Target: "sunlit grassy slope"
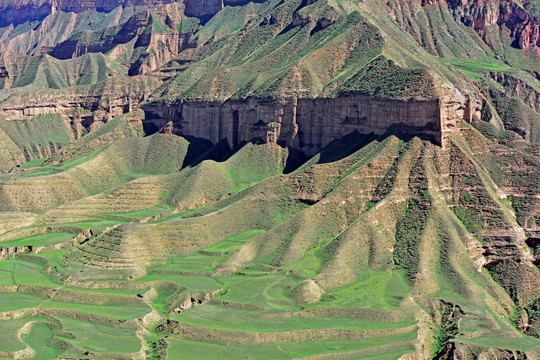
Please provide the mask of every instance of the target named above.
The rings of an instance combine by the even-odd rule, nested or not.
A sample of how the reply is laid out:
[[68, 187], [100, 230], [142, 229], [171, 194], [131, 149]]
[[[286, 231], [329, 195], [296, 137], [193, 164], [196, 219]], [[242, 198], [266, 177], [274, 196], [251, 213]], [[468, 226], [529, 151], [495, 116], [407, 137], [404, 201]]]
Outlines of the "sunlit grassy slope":
[[[447, 5], [421, 6], [427, 2], [363, 0], [317, 1], [252, 1], [229, 6], [205, 23], [184, 17], [178, 7], [147, 14], [152, 21], [139, 30], [141, 37], [193, 32], [189, 47], [175, 56], [158, 52], [163, 43], [147, 44], [135, 37], [107, 53], [94, 53], [67, 60], [5, 55], [0, 64], [12, 77], [0, 79], [2, 106], [14, 109], [19, 105], [88, 99], [141, 98], [142, 93], [159, 102], [193, 99], [222, 100], [252, 96], [276, 98], [338, 96], [352, 91], [379, 97], [431, 97], [458, 90], [480, 104], [472, 125], [459, 122], [445, 150], [417, 138], [352, 134], [334, 141], [311, 159], [302, 159], [293, 149], [249, 143], [233, 148], [160, 133], [143, 137], [141, 108], [84, 130], [71, 128], [79, 109], [18, 121], [0, 119], [0, 359], [25, 358], [52, 359], [300, 359], [540, 359], [540, 277], [538, 270], [540, 247], [540, 135], [538, 61], [534, 52], [517, 49], [505, 29], [489, 29], [487, 41], [451, 13]], [[96, 24], [89, 24], [86, 13], [75, 31], [89, 30], [72, 38], [85, 46], [112, 39], [137, 10], [115, 10], [109, 14], [92, 12]], [[126, 77], [134, 63], [141, 68], [163, 55], [150, 75]], [[60, 29], [68, 15], [62, 13], [50, 29]], [[35, 43], [25, 34], [20, 46], [32, 49]], [[537, 12], [536, 1], [523, 1], [525, 7]], [[32, 34], [30, 22], [16, 31]]]
[[[514, 350], [534, 357], [540, 341], [519, 331], [518, 324], [523, 315], [528, 313], [531, 336], [538, 327], [533, 308], [540, 284], [537, 269], [529, 265], [528, 250], [508, 201], [501, 198], [492, 173], [501, 166], [493, 161], [484, 166], [486, 155], [477, 144], [489, 141], [466, 125], [445, 150], [420, 140], [355, 134], [336, 141], [306, 163], [294, 162], [287, 149], [272, 145], [243, 144], [218, 161], [191, 156], [189, 148], [200, 146], [170, 134], [118, 140], [99, 151], [61, 165], [29, 164], [27, 173], [10, 175], [0, 186], [3, 208], [0, 247], [24, 250], [0, 260], [0, 351], [7, 359], [23, 352], [43, 358], [202, 358], [290, 358], [397, 359], [404, 355], [426, 358], [458, 350], [471, 358], [490, 353], [501, 358]], [[488, 269], [482, 264], [495, 258], [483, 250], [497, 251], [501, 241], [506, 241], [506, 256]]]

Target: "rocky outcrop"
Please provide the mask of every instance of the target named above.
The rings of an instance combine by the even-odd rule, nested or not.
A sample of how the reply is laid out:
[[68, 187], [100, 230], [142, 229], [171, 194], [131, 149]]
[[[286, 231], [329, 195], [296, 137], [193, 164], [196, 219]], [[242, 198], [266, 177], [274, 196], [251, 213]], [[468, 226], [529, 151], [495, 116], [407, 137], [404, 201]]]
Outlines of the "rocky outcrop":
[[107, 81], [100, 84], [79, 89], [81, 91], [74, 92], [70, 89], [57, 91], [21, 93], [15, 98], [6, 100], [0, 107], [0, 116], [6, 120], [29, 120], [38, 115], [61, 114], [67, 126], [72, 128], [73, 138], [77, 139], [84, 133], [85, 129], [90, 130], [94, 129], [116, 117], [130, 112], [146, 100], [147, 94], [159, 84], [154, 78], [137, 77], [120, 80]]
[[[47, 0], [38, 2], [31, 0], [0, 0], [0, 26], [4, 26], [10, 24], [18, 24], [23, 19], [26, 21], [41, 20], [47, 16], [58, 11], [81, 13], [88, 10], [95, 9], [108, 12], [120, 6], [123, 7], [145, 6], [149, 7], [154, 6], [178, 2], [184, 3], [185, 9], [185, 15], [192, 17], [199, 17], [207, 20], [221, 10], [227, 5], [236, 6], [245, 4], [250, 1], [242, 0], [133, 0]], [[255, 0], [255, 2], [263, 2], [268, 0]]]
[[538, 266], [540, 266], [540, 228], [536, 228], [532, 229], [525, 229], [527, 236], [526, 242], [529, 247], [534, 250], [534, 264]]
[[156, 33], [152, 33], [147, 35], [145, 34], [139, 37], [137, 44], [143, 46], [147, 49], [148, 55], [144, 57], [139, 58], [139, 60], [132, 64], [129, 70], [129, 75], [136, 75], [148, 73], [156, 69], [163, 64], [167, 63], [171, 59], [185, 49], [196, 47], [196, 44], [188, 42], [192, 34], [190, 33], [185, 34], [181, 33], [168, 33], [164, 34]]
[[231, 146], [235, 146], [245, 141], [258, 141], [288, 146], [298, 149], [309, 155], [314, 155], [332, 141], [356, 131], [363, 134], [383, 134], [389, 132], [421, 136], [443, 146], [446, 142], [447, 136], [455, 127], [458, 103], [449, 98], [405, 100], [377, 99], [362, 95], [353, 95], [342, 98], [325, 98], [280, 100], [248, 99], [244, 101], [229, 101], [222, 103], [200, 102], [182, 102], [171, 107], [158, 103], [151, 103], [143, 106], [146, 113], [145, 126], [148, 132], [154, 132], [168, 125], [168, 131], [181, 135], [201, 138], [216, 143], [226, 138]]
[[[173, 315], [178, 314], [195, 306], [206, 304], [215, 298], [222, 293], [222, 289], [217, 289], [217, 290], [206, 292], [207, 291], [191, 292], [184, 293], [172, 302], [170, 306], [174, 306], [174, 309], [169, 312], [169, 315]], [[179, 306], [175, 304], [180, 303]]]
[[[73, 119], [77, 118], [81, 121], [85, 121], [89, 124], [96, 121], [100, 114], [105, 118], [110, 119], [128, 112], [144, 98], [144, 93], [137, 97], [125, 95], [120, 95], [115, 98], [104, 98], [100, 96], [82, 96], [78, 98], [67, 99], [57, 102], [33, 104], [8, 105], [0, 108], [0, 116], [8, 120], [16, 120], [29, 119], [39, 115], [56, 114], [61, 114], [72, 115]], [[76, 109], [77, 113], [71, 114]], [[92, 118], [85, 118], [89, 116]]]
[[[118, 45], [127, 43], [143, 33], [144, 30], [150, 25], [152, 20], [150, 12], [146, 11], [142, 11], [131, 17], [125, 24], [100, 31], [87, 31], [79, 33], [50, 50], [44, 49], [43, 51], [58, 59], [68, 59], [78, 57], [88, 53], [95, 53], [97, 52], [106, 53]], [[148, 46], [150, 42], [151, 34], [137, 38], [137, 42], [136, 46]]]
[[483, 241], [484, 255], [487, 261], [484, 266], [489, 269], [495, 279], [510, 295], [518, 305], [523, 306], [536, 298], [540, 290], [540, 286], [538, 279], [537, 270], [533, 267], [536, 260], [526, 243], [527, 239], [523, 231], [517, 231], [516, 230], [486, 232], [482, 234]]
[[500, 72], [492, 72], [487, 75], [497, 82], [501, 84], [504, 88], [507, 96], [519, 99], [521, 100], [533, 109], [538, 112], [540, 112], [540, 92], [526, 82], [518, 78], [511, 75]]
[[[510, 35], [516, 40], [516, 45], [523, 49], [540, 47], [540, 19], [536, 18], [529, 13], [516, 2], [508, 0], [490, 0], [478, 1], [456, 0], [448, 0], [449, 5], [453, 11], [455, 18], [468, 26], [473, 27], [478, 34], [483, 37], [488, 27], [492, 25], [504, 26], [510, 31]], [[436, 1], [429, 1], [426, 5], [434, 3]]]
[[0, 260], [3, 260], [11, 258], [17, 254], [27, 253], [38, 254], [44, 252], [48, 252], [58, 250], [67, 247], [72, 247], [77, 245], [77, 241], [73, 240], [60, 243], [54, 245], [42, 246], [37, 246], [39, 247], [29, 245], [13, 247], [0, 247]]
[[38, 2], [31, 0], [17, 0], [13, 1], [7, 0], [0, 0], [0, 26], [4, 26], [10, 24], [17, 24], [23, 20], [28, 21], [41, 20], [47, 16], [58, 11], [71, 12], [78, 13], [93, 9], [97, 9], [100, 11], [111, 11], [119, 6], [125, 7], [142, 6], [153, 6], [175, 2], [175, 0], [83, 0], [47, 0]]

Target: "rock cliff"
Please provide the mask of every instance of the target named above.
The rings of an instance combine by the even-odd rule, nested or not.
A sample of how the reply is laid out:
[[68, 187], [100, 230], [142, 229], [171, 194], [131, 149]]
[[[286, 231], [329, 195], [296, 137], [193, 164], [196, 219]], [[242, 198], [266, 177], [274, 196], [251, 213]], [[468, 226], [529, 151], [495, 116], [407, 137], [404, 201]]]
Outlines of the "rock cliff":
[[[465, 25], [473, 27], [478, 34], [490, 45], [489, 41], [485, 35], [488, 27], [493, 25], [504, 26], [510, 31], [510, 35], [516, 40], [516, 45], [522, 49], [535, 48], [540, 47], [540, 19], [536, 18], [528, 12], [516, 2], [507, 0], [488, 0], [478, 1], [456, 0], [449, 0], [448, 3], [452, 10], [456, 19], [464, 23]], [[434, 3], [434, 1], [429, 1], [427, 5]]]
[[[118, 7], [153, 6], [178, 2], [184, 4], [185, 8], [185, 12], [187, 16], [196, 17], [207, 19], [211, 17], [221, 10], [227, 5], [236, 6], [245, 4], [250, 1], [242, 0], [134, 0], [44, 0], [40, 1], [26, 0], [0, 0], [0, 26], [12, 23], [18, 24], [21, 19], [30, 20], [40, 20], [52, 13], [59, 11], [80, 13], [88, 10], [97, 9], [101, 11], [109, 12]], [[254, 2], [263, 2], [268, 0], [258, 0]]]
[[9, 0], [0, 0], [0, 25], [4, 26], [11, 23], [17, 24], [23, 19], [26, 21], [31, 21], [40, 20], [53, 13], [59, 11], [80, 13], [87, 10], [96, 9], [107, 12], [112, 10], [119, 6], [125, 7], [142, 6], [152, 6], [174, 2], [174, 0], [47, 0], [41, 1], [17, 0], [13, 1]]
[[244, 141], [256, 140], [296, 148], [308, 155], [314, 155], [331, 142], [355, 131], [364, 134], [383, 134], [389, 132], [420, 136], [429, 139], [444, 147], [448, 133], [454, 129], [457, 117], [458, 103], [448, 98], [439, 99], [395, 100], [381, 100], [361, 95], [353, 95], [340, 98], [306, 98], [282, 100], [249, 99], [245, 101], [227, 101], [223, 103], [199, 102], [183, 102], [169, 107], [159, 103], [151, 103], [143, 106], [146, 113], [145, 125], [148, 132], [154, 132], [166, 126], [173, 132], [180, 135], [205, 139], [215, 143], [226, 138], [231, 146], [235, 146]]
[[65, 122], [71, 129], [74, 138], [80, 137], [86, 129], [90, 130], [96, 128], [118, 116], [130, 112], [146, 99], [147, 94], [158, 85], [155, 79], [138, 77], [105, 82], [94, 86], [90, 86], [81, 91], [75, 93], [68, 90], [64, 91], [46, 91], [41, 93], [35, 92], [33, 98], [25, 98], [30, 94], [19, 94], [20, 101], [8, 99], [0, 108], [0, 117], [8, 121], [13, 120], [29, 120], [39, 115], [59, 114], [64, 118]]

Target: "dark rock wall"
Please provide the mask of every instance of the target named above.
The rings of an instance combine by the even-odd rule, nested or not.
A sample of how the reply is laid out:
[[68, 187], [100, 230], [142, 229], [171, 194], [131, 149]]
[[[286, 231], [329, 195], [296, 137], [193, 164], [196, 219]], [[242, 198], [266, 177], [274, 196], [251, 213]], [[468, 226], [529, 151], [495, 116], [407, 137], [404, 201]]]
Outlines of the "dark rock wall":
[[224, 103], [194, 102], [185, 102], [172, 106], [156, 103], [144, 105], [146, 113], [146, 125], [156, 130], [172, 122], [173, 132], [183, 136], [190, 136], [205, 139], [215, 143], [226, 138], [233, 147], [244, 141], [256, 140], [294, 147], [309, 155], [314, 155], [333, 140], [340, 138], [353, 132], [383, 134], [390, 131], [405, 134], [423, 136], [444, 147], [448, 130], [455, 126], [456, 114], [455, 103], [439, 99], [402, 101], [398, 100], [381, 100], [359, 95], [342, 98], [329, 98], [274, 100], [250, 99], [243, 101], [228, 101]]

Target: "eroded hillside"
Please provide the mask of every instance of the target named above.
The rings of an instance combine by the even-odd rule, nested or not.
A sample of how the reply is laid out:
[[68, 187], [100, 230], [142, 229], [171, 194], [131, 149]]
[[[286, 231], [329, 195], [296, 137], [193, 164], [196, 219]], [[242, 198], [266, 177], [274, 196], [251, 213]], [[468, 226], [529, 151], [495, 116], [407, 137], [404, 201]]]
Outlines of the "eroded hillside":
[[[453, 136], [447, 150], [416, 138], [410, 140], [354, 134], [334, 142], [317, 155], [300, 166], [293, 153], [276, 145], [245, 144], [223, 156], [223, 145], [210, 148], [167, 133], [118, 141], [105, 150], [61, 165], [25, 166], [22, 173], [12, 173], [0, 183], [3, 225], [1, 234], [4, 276], [2, 317], [10, 347], [3, 349], [6, 356], [48, 344], [50, 352], [59, 356], [126, 357], [194, 356], [203, 351], [210, 359], [215, 348], [227, 357], [248, 357], [249, 352], [272, 358], [293, 358], [325, 354], [329, 358], [379, 358], [382, 352], [386, 358], [429, 358], [433, 356], [471, 358], [490, 355], [499, 358], [534, 358], [540, 321], [535, 311], [540, 282], [533, 252], [526, 244], [532, 239], [518, 223], [502, 189], [489, 176], [483, 160], [485, 139], [467, 124]], [[114, 336], [98, 349], [99, 333], [81, 336], [89, 321]], [[25, 323], [30, 335], [17, 341], [17, 332]], [[528, 226], [535, 228], [538, 218], [528, 215]]]
[[540, 359], [540, 80], [538, 4], [534, 1], [311, 0], [223, 1], [16, 1], [0, 1], [0, 350], [0, 358], [204, 359]]

